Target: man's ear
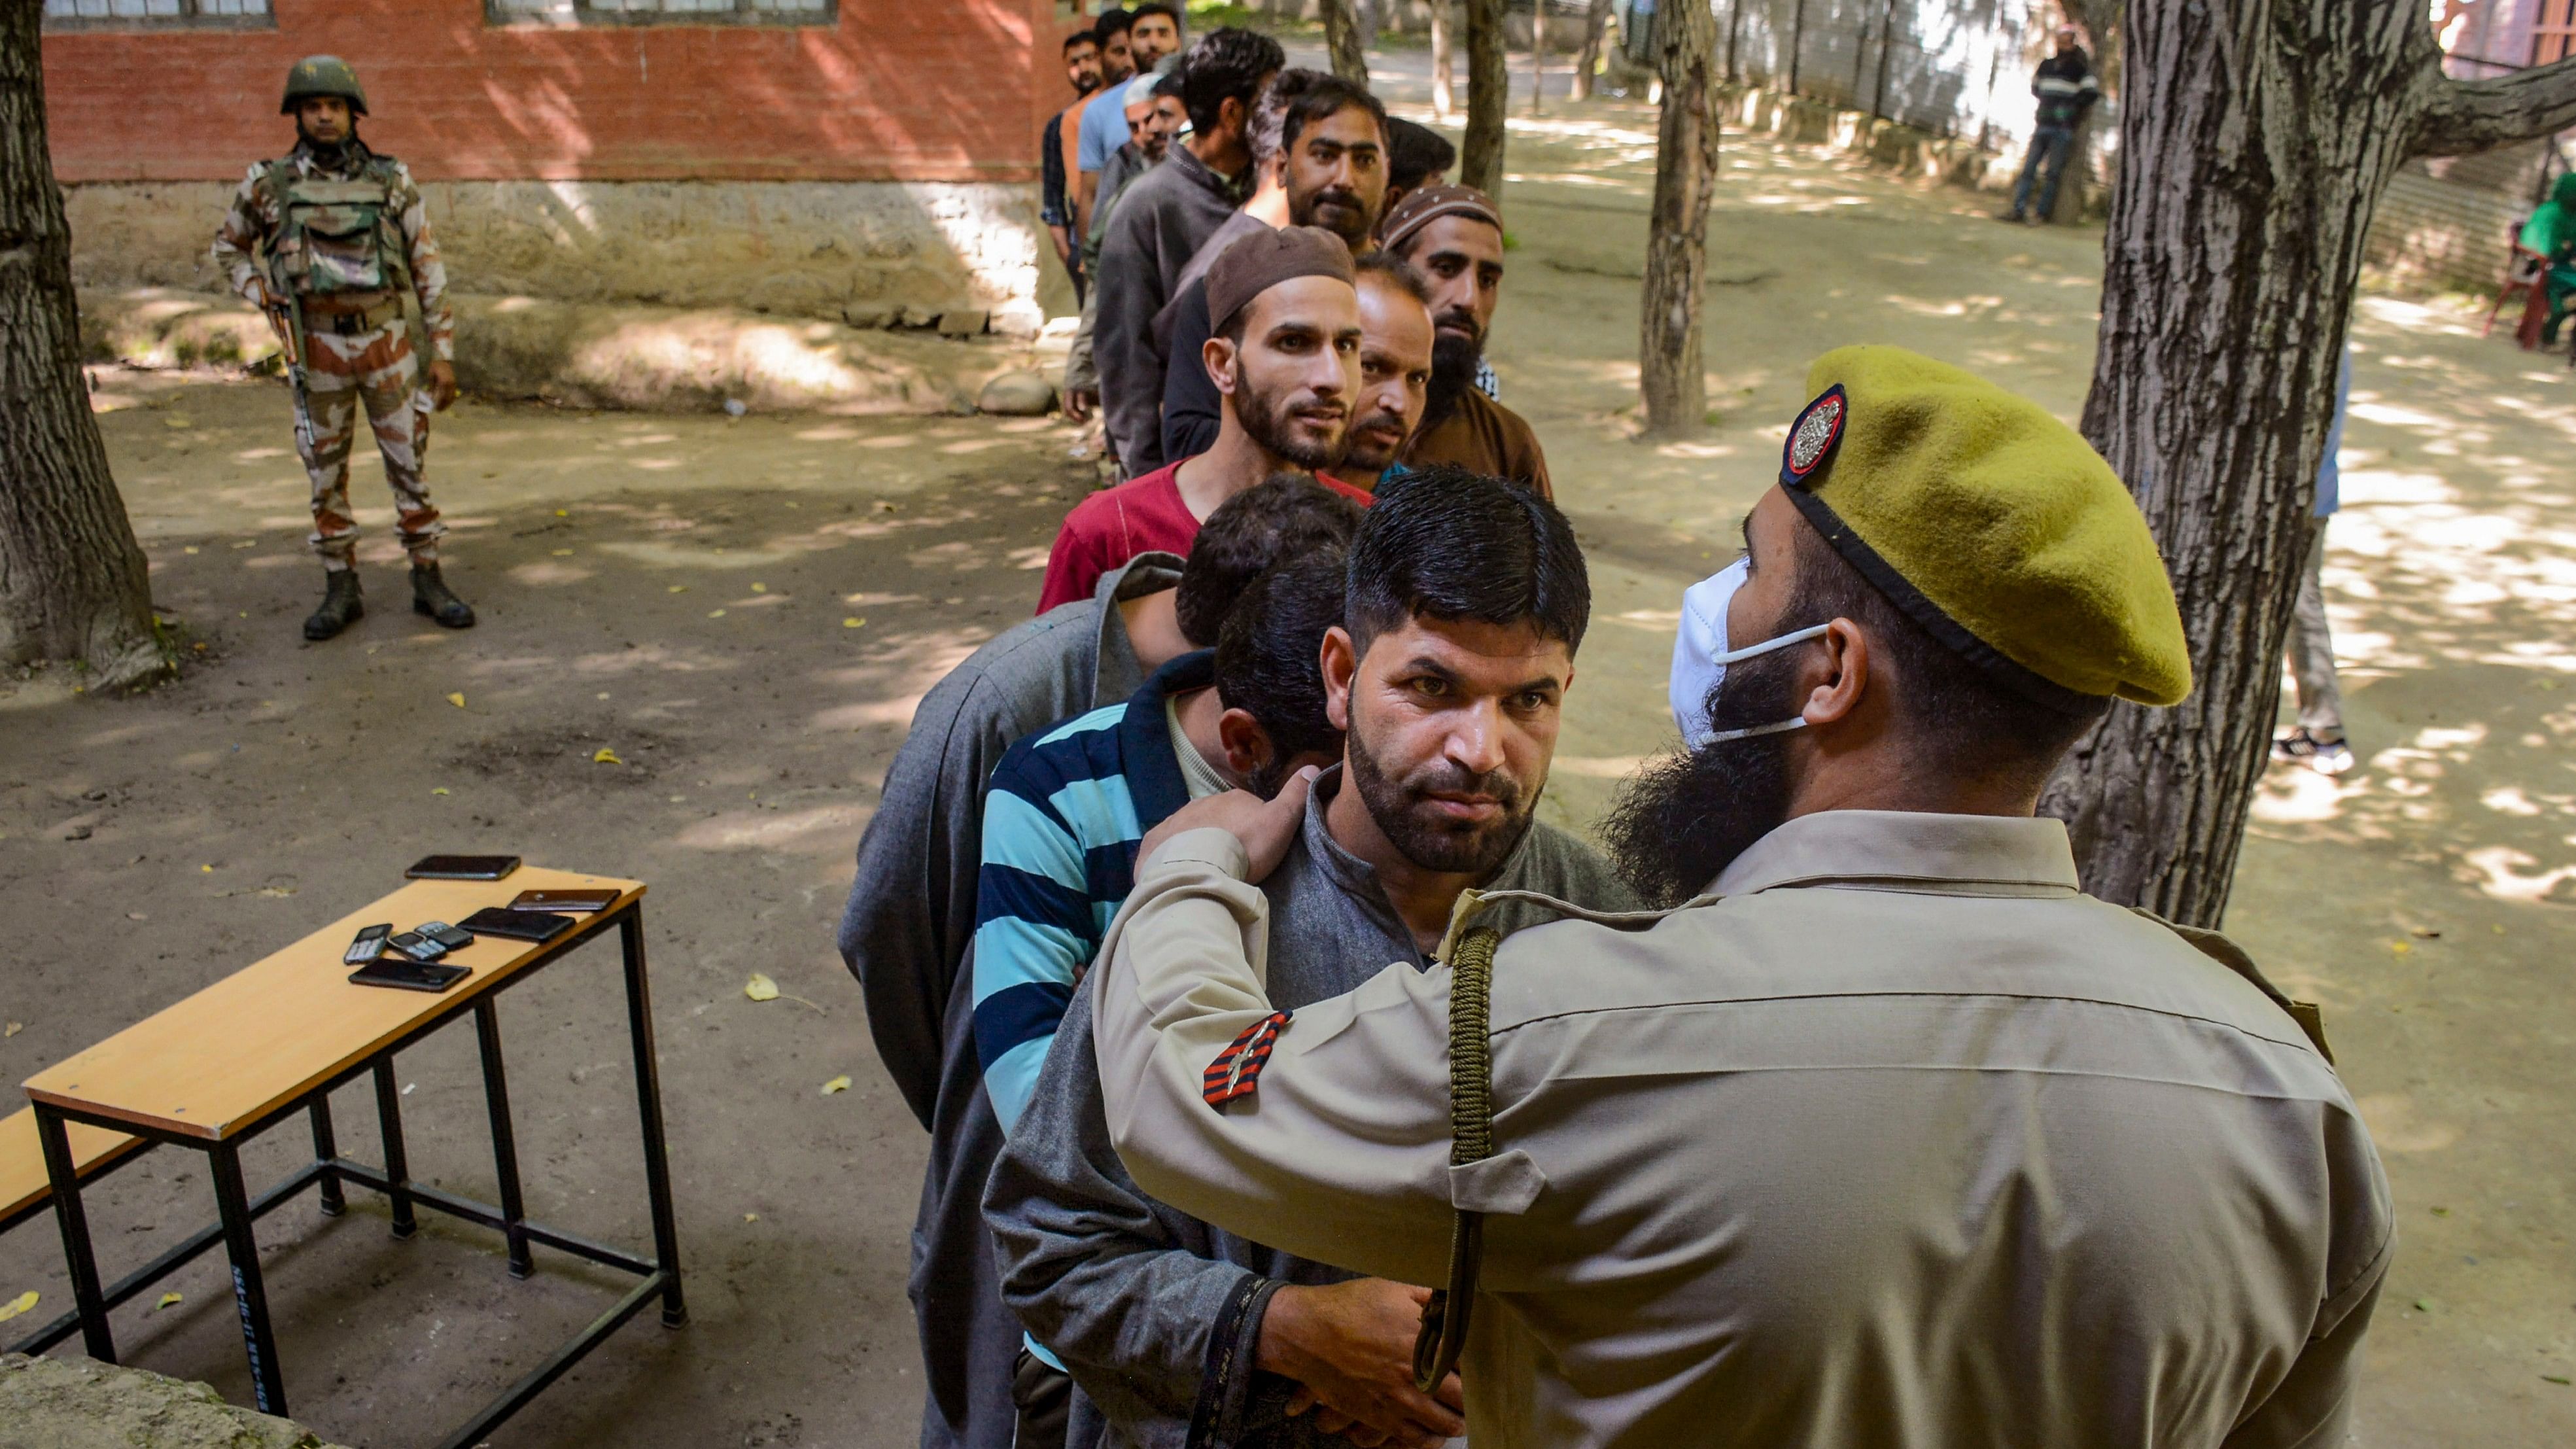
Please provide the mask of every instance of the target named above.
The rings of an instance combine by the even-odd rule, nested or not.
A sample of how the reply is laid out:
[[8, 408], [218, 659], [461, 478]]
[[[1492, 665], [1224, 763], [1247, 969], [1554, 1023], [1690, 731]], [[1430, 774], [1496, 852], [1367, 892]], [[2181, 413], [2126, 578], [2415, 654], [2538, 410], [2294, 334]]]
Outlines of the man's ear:
[[1319, 646], [1319, 667], [1324, 688], [1326, 717], [1335, 729], [1348, 733], [1350, 726], [1350, 697], [1359, 658], [1352, 637], [1342, 626], [1328, 627]]
[[1247, 709], [1227, 707], [1221, 715], [1218, 724], [1219, 739], [1225, 753], [1227, 770], [1239, 780], [1251, 780], [1272, 761], [1273, 748], [1264, 730]]
[[1234, 391], [1237, 344], [1222, 336], [1212, 336], [1203, 344], [1202, 361], [1212, 383], [1222, 396], [1232, 397]]
[[1246, 106], [1238, 97], [1225, 97], [1220, 103], [1218, 130], [1243, 134], [1248, 130]]
[[1812, 683], [1800, 713], [1811, 729], [1822, 729], [1849, 719], [1864, 700], [1871, 682], [1872, 659], [1867, 636], [1850, 620], [1838, 617], [1829, 622], [1826, 633], [1817, 640], [1823, 660], [1821, 677], [1811, 674]]

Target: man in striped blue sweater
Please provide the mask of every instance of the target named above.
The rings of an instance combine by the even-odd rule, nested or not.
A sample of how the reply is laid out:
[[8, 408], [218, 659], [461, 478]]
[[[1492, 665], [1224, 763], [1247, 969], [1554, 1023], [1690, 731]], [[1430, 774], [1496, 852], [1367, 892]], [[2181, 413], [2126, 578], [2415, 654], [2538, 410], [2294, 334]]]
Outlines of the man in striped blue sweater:
[[[1342, 736], [1327, 718], [1319, 658], [1325, 632], [1341, 621], [1344, 534], [1255, 579], [1227, 615], [1215, 649], [1184, 655], [1163, 666], [1125, 703], [1099, 708], [1021, 740], [997, 764], [985, 801], [973, 967], [973, 1032], [990, 1107], [1006, 1135], [1018, 1119], [1078, 980], [1128, 889], [1137, 846], [1144, 832], [1190, 800], [1245, 787], [1271, 797], [1297, 769], [1338, 759]], [[1033, 1339], [1013, 1372], [1025, 1443], [1062, 1441], [1071, 1383]], [[1226, 512], [1275, 489], [1326, 491], [1309, 478], [1275, 480], [1229, 502], [1207, 526], [1217, 532]]]

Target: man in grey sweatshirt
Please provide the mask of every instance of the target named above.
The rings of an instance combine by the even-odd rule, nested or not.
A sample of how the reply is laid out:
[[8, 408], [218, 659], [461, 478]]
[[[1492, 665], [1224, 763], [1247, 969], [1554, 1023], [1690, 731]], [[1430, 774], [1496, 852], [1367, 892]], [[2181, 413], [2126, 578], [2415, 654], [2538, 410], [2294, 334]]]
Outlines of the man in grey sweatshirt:
[[[1527, 889], [1607, 910], [1636, 904], [1605, 862], [1574, 837], [1534, 820], [1590, 599], [1581, 554], [1561, 513], [1526, 489], [1446, 468], [1409, 476], [1382, 491], [1350, 553], [1344, 627], [1328, 633], [1322, 665], [1328, 715], [1348, 731], [1343, 765], [1314, 782], [1299, 836], [1262, 888], [1268, 900], [1270, 999], [1285, 1010], [1348, 992], [1395, 960], [1426, 969], [1460, 890]], [[1106, 1421], [1106, 1444], [1168, 1449], [1197, 1444], [1283, 1449], [1352, 1443], [1344, 1431], [1418, 1445], [1463, 1432], [1456, 1382], [1429, 1396], [1411, 1388], [1411, 1346], [1427, 1289], [1361, 1278], [1240, 1239], [1145, 1196], [1111, 1148], [1093, 1056], [1090, 993], [1078, 991], [985, 1196], [1008, 1304], [1075, 1376], [1084, 1417]]]

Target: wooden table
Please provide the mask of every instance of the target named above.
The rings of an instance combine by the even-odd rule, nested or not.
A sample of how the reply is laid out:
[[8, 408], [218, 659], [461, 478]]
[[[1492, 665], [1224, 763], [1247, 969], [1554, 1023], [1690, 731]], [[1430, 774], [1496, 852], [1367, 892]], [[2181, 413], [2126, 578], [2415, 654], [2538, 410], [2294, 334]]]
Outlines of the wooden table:
[[[639, 1275], [638, 1286], [445, 1440], [446, 1446], [472, 1446], [658, 1295], [667, 1326], [685, 1322], [642, 938], [640, 882], [525, 867], [495, 882], [415, 881], [28, 1080], [85, 1347], [99, 1361], [116, 1361], [106, 1312], [186, 1260], [173, 1253], [103, 1291], [88, 1232], [69, 1127], [73, 1123], [120, 1130], [152, 1142], [206, 1153], [220, 1222], [186, 1256], [220, 1238], [227, 1250], [258, 1409], [284, 1416], [286, 1401], [253, 1228], [256, 1218], [312, 1185], [326, 1214], [340, 1213], [344, 1182], [386, 1195], [396, 1238], [412, 1235], [417, 1205], [500, 1231], [513, 1277], [533, 1272], [532, 1243]], [[649, 1259], [529, 1221], [524, 1216], [494, 999], [497, 994], [613, 928], [620, 941], [655, 1250]], [[488, 1205], [408, 1180], [394, 1055], [470, 1011], [476, 1020], [501, 1202]], [[382, 921], [401, 931], [430, 920], [454, 922], [534, 888], [616, 889], [617, 902], [543, 945], [484, 936], [443, 959], [473, 973], [441, 994], [351, 985], [342, 953], [359, 927]], [[238, 1153], [242, 1143], [300, 1111], [310, 1117], [313, 1161], [253, 1200], [245, 1189]], [[371, 1072], [387, 1160], [377, 1169], [340, 1156], [334, 1141], [328, 1093]]]

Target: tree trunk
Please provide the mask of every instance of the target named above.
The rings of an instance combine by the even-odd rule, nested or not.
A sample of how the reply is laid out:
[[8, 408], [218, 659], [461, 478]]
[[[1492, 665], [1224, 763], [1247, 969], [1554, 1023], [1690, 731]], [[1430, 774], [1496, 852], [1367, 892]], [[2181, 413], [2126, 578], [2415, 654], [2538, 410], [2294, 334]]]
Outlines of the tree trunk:
[[1452, 59], [1452, 0], [1429, 0], [1432, 67], [1432, 105], [1436, 121], [1448, 122], [1455, 117]]
[[91, 667], [101, 685], [121, 687], [165, 668], [153, 631], [146, 562], [113, 482], [81, 371], [68, 230], [47, 147], [39, 33], [42, 7], [33, 0], [0, 0], [0, 664], [71, 661]]
[[1503, 0], [1464, 0], [1468, 65], [1467, 119], [1461, 149], [1460, 178], [1463, 184], [1482, 190], [1499, 201], [1503, 174], [1508, 83]]
[[1661, 93], [1656, 179], [1641, 303], [1640, 373], [1647, 434], [1665, 436], [1695, 431], [1704, 425], [1706, 404], [1702, 335], [1707, 217], [1719, 166], [1719, 125], [1715, 110], [1713, 13], [1704, 0], [1665, 0], [1655, 11], [1654, 40]]
[[1533, 0], [1532, 93], [1531, 114], [1535, 116], [1543, 113], [1544, 61], [1546, 49], [1545, 0]]
[[1333, 75], [1363, 87], [1370, 84], [1359, 20], [1353, 10], [1358, 0], [1319, 0]]
[[2198, 0], [2135, 0], [2126, 13], [2121, 158], [2113, 195], [2097, 359], [2082, 428], [2136, 494], [2165, 553], [2191, 646], [2196, 691], [2169, 711], [2121, 704], [2067, 759], [2044, 806], [2069, 821], [2088, 890], [2195, 925], [2214, 925], [2222, 915], [2278, 701], [2282, 659], [2347, 321], [2372, 214], [2391, 173], [2411, 154], [2463, 154], [2576, 122], [2576, 60], [2478, 83], [2448, 81], [2421, 0], [2280, 0], [2268, 6], [2214, 6]]
[[1577, 57], [1569, 94], [1572, 100], [1581, 101], [1591, 99], [1595, 73], [1600, 67], [1606, 28], [1611, 12], [1611, 0], [1592, 0], [1587, 12], [1585, 39]]

